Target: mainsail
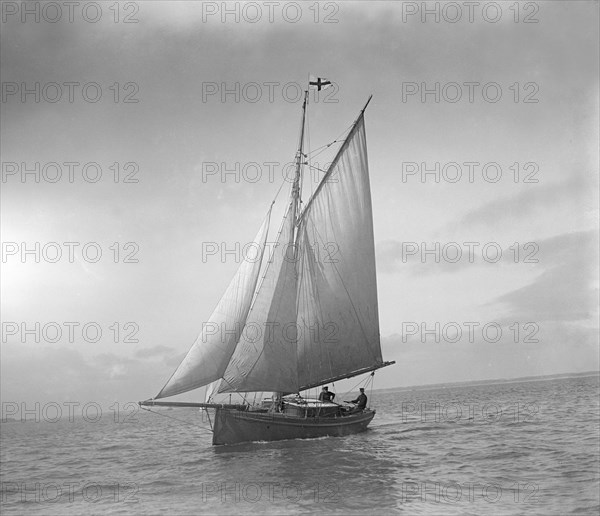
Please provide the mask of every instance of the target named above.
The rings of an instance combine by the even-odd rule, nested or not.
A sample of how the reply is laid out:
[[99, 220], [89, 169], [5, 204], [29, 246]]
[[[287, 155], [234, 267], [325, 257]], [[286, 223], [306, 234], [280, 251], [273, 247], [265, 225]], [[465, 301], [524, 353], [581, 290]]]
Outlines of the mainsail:
[[256, 287], [265, 247], [271, 211], [270, 209], [253, 242], [252, 249], [258, 249], [257, 255], [245, 257], [216, 308], [188, 353], [156, 398], [171, 396], [201, 387], [221, 378], [234, 351], [245, 323]]
[[380, 346], [373, 227], [364, 118], [361, 114], [324, 178], [302, 214], [299, 226], [300, 276], [298, 300], [298, 376], [300, 388], [304, 389], [343, 377], [355, 371], [379, 365], [383, 363]]
[[[259, 391], [296, 392], [384, 366], [380, 345], [372, 212], [363, 108], [323, 179], [299, 216], [297, 212], [300, 205], [299, 179], [304, 156], [302, 148], [306, 102], [305, 96], [296, 179], [278, 237], [261, 282], [252, 302], [262, 259], [255, 262], [242, 264], [210, 320], [212, 326], [239, 327], [239, 331], [212, 335], [204, 330], [158, 397], [171, 396], [203, 386], [222, 378], [218, 392], [246, 392]], [[268, 216], [255, 240], [264, 250], [268, 221]]]

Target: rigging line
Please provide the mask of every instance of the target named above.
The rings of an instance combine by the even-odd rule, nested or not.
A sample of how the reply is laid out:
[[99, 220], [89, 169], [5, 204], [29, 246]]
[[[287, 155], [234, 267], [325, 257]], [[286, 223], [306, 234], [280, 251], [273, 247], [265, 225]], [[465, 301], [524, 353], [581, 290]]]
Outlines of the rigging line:
[[[315, 152], [320, 151], [319, 154], [328, 148], [335, 143], [342, 142], [346, 139], [344, 135], [347, 135], [351, 129], [354, 124], [352, 123], [344, 129], [334, 140], [329, 143], [315, 149], [311, 152]], [[307, 158], [309, 154], [307, 154]], [[344, 137], [343, 139], [342, 136], [344, 136]]]
[[352, 391], [356, 390], [360, 385], [364, 383], [366, 387], [366, 383], [367, 384], [369, 378], [372, 376], [370, 374], [369, 377], [365, 378], [364, 378], [357, 383], [351, 388], [343, 393], [342, 394], [343, 397], [345, 397]]
[[[370, 385], [369, 395], [369, 399], [372, 399], [372, 394], [374, 383], [375, 371], [373, 371], [370, 376], [371, 380]], [[370, 407], [370, 404], [369, 405]]]
[[175, 417], [160, 413], [161, 412], [154, 411], [143, 406], [140, 406], [141, 409], [150, 412], [154, 414], [160, 415], [167, 418], [172, 419], [181, 423], [186, 424], [192, 426], [197, 429], [211, 432], [212, 434], [213, 430], [212, 429], [208, 429], [189, 422]]
[[284, 177], [281, 182], [281, 184], [275, 195], [271, 204], [271, 206], [275, 203], [284, 185], [287, 181], [285, 177]]
[[248, 313], [248, 317], [246, 319], [246, 323], [253, 308], [259, 293], [261, 289], [267, 274], [273, 262], [278, 245], [279, 239], [282, 232], [291, 207], [291, 203], [290, 205], [284, 214], [284, 216], [279, 229], [277, 233], [276, 244], [273, 248], [272, 252], [266, 263], [264, 272], [257, 287], [252, 300]]
[[[315, 157], [323, 152], [327, 149], [334, 144], [344, 140], [340, 140], [336, 139], [329, 143], [321, 146], [309, 152], [305, 153], [305, 157], [310, 158]], [[313, 153], [318, 153], [316, 154], [313, 157]]]
[[326, 171], [312, 165], [309, 164], [311, 163], [306, 162], [305, 165], [312, 169], [314, 169], [320, 172], [326, 173]]

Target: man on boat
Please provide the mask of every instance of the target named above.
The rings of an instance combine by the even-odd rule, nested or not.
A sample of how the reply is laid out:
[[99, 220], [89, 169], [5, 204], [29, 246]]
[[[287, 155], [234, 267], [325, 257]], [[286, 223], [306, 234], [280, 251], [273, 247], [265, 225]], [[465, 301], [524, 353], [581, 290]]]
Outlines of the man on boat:
[[335, 393], [331, 392], [329, 392], [328, 387], [327, 388], [326, 386], [322, 388], [322, 391], [319, 396], [319, 401], [326, 402], [333, 402], [333, 401], [335, 397]]
[[366, 408], [367, 402], [367, 397], [364, 392], [364, 388], [360, 388], [360, 393], [358, 397], [354, 400], [351, 400], [350, 403], [355, 403], [356, 407], [353, 408], [352, 412], [358, 412], [362, 411]]

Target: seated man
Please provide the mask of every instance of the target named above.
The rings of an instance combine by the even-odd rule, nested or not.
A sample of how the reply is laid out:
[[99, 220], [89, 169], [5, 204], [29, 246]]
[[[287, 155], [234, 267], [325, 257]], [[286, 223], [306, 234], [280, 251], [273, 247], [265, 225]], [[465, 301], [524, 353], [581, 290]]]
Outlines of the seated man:
[[354, 400], [350, 401], [350, 403], [355, 403], [356, 407], [351, 411], [353, 412], [357, 412], [361, 411], [365, 409], [367, 404], [367, 397], [364, 393], [364, 388], [360, 388], [360, 393], [358, 397]]
[[321, 392], [319, 396], [319, 401], [326, 402], [333, 402], [336, 394], [328, 391], [328, 387], [323, 387]]

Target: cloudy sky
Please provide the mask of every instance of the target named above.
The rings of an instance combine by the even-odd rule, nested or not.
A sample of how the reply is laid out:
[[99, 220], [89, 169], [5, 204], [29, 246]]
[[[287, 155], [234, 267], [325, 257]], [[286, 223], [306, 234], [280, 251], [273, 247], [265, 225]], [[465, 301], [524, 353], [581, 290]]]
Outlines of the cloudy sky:
[[[500, 3], [470, 11], [464, 3], [426, 3], [433, 13], [421, 13], [421, 2], [330, 2], [229, 4], [230, 14], [221, 13], [221, 2], [122, 2], [83, 3], [70, 14], [66, 4], [29, 2], [33, 15], [21, 12], [20, 2], [2, 2], [1, 68], [2, 82], [2, 401], [137, 400], [156, 395], [190, 346], [237, 268], [236, 255], [202, 255], [208, 243], [231, 249], [251, 241], [282, 182], [283, 165], [294, 159], [302, 104], [297, 96], [310, 74], [331, 79], [337, 84], [309, 104], [310, 149], [329, 143], [346, 130], [370, 94], [374, 95], [366, 115], [375, 233], [381, 334], [384, 357], [398, 363], [377, 373], [376, 388], [598, 370], [598, 2]], [[247, 166], [259, 163], [260, 178]], [[327, 152], [314, 160], [325, 167]]]

